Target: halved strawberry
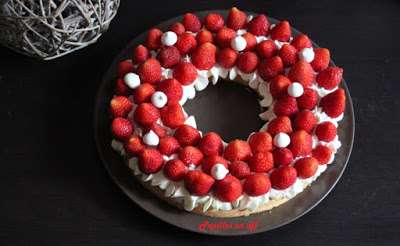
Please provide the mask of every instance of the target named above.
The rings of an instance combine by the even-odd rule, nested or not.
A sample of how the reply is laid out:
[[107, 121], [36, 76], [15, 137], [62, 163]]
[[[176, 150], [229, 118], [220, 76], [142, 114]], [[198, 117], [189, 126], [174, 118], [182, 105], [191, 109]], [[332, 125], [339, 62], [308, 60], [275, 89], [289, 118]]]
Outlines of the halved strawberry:
[[306, 158], [302, 158], [296, 161], [293, 167], [295, 168], [297, 172], [297, 176], [302, 179], [307, 179], [311, 177], [317, 172], [318, 166], [318, 161], [316, 158], [312, 157], [304, 157]]
[[140, 153], [138, 159], [138, 164], [139, 168], [143, 173], [148, 174], [152, 174], [158, 172], [162, 168], [164, 161], [162, 156], [160, 152], [154, 149], [146, 149], [141, 152]]
[[328, 90], [331, 90], [337, 87], [340, 83], [342, 79], [343, 71], [343, 69], [338, 67], [329, 67], [323, 70], [317, 75], [316, 80], [319, 87], [322, 87]]
[[288, 95], [288, 93], [287, 91], [289, 86], [292, 82], [291, 83], [290, 79], [283, 75], [277, 75], [271, 80], [269, 86], [271, 95], [275, 98], [278, 99], [284, 98], [283, 97]]
[[339, 116], [344, 112], [346, 104], [346, 98], [344, 90], [340, 88], [340, 89], [337, 90], [323, 97], [320, 102], [320, 106], [326, 114], [332, 118], [335, 118]]

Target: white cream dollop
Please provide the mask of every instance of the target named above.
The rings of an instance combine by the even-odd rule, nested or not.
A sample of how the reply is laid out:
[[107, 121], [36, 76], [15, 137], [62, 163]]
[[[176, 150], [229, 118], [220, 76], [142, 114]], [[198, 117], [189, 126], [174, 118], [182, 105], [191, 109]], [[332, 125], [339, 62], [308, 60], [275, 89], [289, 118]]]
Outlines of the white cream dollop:
[[315, 55], [313, 50], [310, 48], [306, 48], [302, 49], [299, 53], [299, 59], [302, 61], [308, 62], [309, 63], [313, 61]]
[[172, 46], [176, 43], [178, 38], [175, 32], [169, 31], [166, 32], [162, 35], [161, 40], [162, 44], [166, 45], [167, 46]]
[[278, 133], [274, 138], [274, 145], [279, 148], [283, 148], [287, 147], [290, 143], [290, 137], [285, 133]]
[[247, 44], [246, 39], [241, 36], [237, 36], [231, 40], [231, 45], [232, 49], [233, 49], [239, 52], [244, 50], [246, 48]]
[[124, 81], [127, 86], [132, 89], [136, 89], [140, 84], [141, 83], [140, 79], [138, 75], [134, 73], [127, 73], [124, 77]]
[[153, 146], [157, 146], [159, 143], [159, 137], [154, 133], [155, 132], [151, 130], [143, 136], [143, 142], [148, 145]]
[[223, 164], [219, 164], [219, 163], [213, 166], [211, 170], [211, 175], [217, 180], [222, 180], [229, 172]]
[[152, 94], [151, 99], [152, 104], [158, 108], [161, 108], [165, 106], [166, 105], [168, 100], [166, 94], [160, 91], [158, 91]]
[[303, 87], [300, 83], [296, 82], [292, 82], [294, 83], [291, 83], [288, 87], [287, 91], [289, 95], [296, 98], [301, 96], [304, 92], [304, 88]]

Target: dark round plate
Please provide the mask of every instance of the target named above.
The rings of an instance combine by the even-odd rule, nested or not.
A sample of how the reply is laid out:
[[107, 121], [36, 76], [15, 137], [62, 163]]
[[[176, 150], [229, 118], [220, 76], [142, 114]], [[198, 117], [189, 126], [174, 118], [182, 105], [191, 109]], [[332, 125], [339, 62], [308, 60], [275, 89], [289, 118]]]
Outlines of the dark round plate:
[[[251, 215], [247, 217], [229, 218], [215, 218], [196, 215], [173, 207], [152, 194], [141, 185], [132, 174], [129, 168], [125, 166], [122, 158], [111, 147], [111, 139], [109, 127], [111, 122], [108, 111], [109, 102], [113, 96], [116, 79], [115, 72], [119, 62], [130, 58], [135, 47], [145, 41], [147, 33], [146, 31], [133, 40], [114, 60], [105, 75], [98, 92], [94, 112], [94, 133], [98, 151], [105, 167], [114, 181], [128, 197], [149, 213], [166, 222], [181, 228], [191, 231], [201, 233], [227, 236], [252, 234], [267, 231], [284, 225], [298, 218], [308, 212], [315, 206], [328, 194], [338, 181], [346, 166], [352, 149], [355, 129], [353, 108], [349, 92], [344, 79], [339, 86], [345, 90], [347, 99], [347, 104], [343, 120], [339, 123], [338, 134], [343, 146], [337, 152], [335, 160], [319, 178], [309, 187], [285, 204], [266, 212]], [[224, 83], [218, 83], [215, 89], [211, 88], [199, 93], [196, 98], [188, 102], [185, 106], [186, 111], [197, 116], [199, 129], [205, 132], [214, 130], [221, 134], [225, 142], [236, 138], [246, 139], [250, 132], [254, 131], [261, 126], [257, 114], [257, 101], [249, 98], [250, 93], [242, 88], [236, 89], [234, 84]], [[219, 108], [221, 115], [217, 121], [210, 115], [206, 121], [206, 108], [213, 107], [220, 97], [224, 99], [219, 101], [228, 105], [232, 103], [235, 107], [243, 107], [234, 114], [243, 114], [234, 118], [230, 117], [231, 113], [225, 113]], [[199, 230], [199, 226], [205, 222], [220, 225], [223, 221], [226, 225], [231, 224], [234, 228], [235, 224], [244, 225], [243, 229], [234, 229], [218, 228], [211, 231], [210, 229]], [[183, 15], [164, 22], [154, 27], [167, 31], [168, 26], [174, 22], [182, 21]], [[202, 19], [209, 13], [218, 13], [225, 17], [229, 14], [229, 10], [220, 10], [218, 11], [206, 11], [194, 13]], [[245, 227], [258, 220], [257, 228], [253, 230]], [[248, 109], [254, 113], [250, 119], [242, 113]], [[302, 33], [292, 28], [292, 36]], [[268, 18], [271, 24], [278, 23], [276, 19]], [[226, 90], [232, 88], [228, 96]], [[208, 96], [215, 100], [207, 100]], [[258, 15], [251, 13], [245, 13], [249, 15]], [[231, 128], [226, 125], [237, 126]], [[196, 105], [196, 110], [191, 110]], [[334, 66], [332, 60], [330, 65]], [[314, 47], [318, 47], [314, 42]]]

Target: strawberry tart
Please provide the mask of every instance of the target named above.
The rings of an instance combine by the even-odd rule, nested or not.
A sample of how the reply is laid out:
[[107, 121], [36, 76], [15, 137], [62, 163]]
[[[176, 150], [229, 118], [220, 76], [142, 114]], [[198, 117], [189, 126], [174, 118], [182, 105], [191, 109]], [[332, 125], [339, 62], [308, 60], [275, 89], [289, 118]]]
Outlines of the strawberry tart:
[[[236, 217], [269, 210], [286, 202], [308, 187], [333, 161], [340, 144], [337, 132], [338, 122], [343, 118], [346, 102], [345, 91], [338, 87], [342, 79], [343, 68], [330, 67], [330, 53], [328, 49], [313, 47], [309, 37], [303, 34], [292, 37], [291, 28], [287, 20], [271, 26], [266, 15], [248, 16], [237, 8], [232, 8], [226, 18], [218, 14], [209, 14], [202, 20], [190, 13], [185, 14], [181, 23], [174, 23], [167, 30], [151, 29], [148, 33], [146, 43], [135, 48], [132, 59], [120, 62], [116, 74], [115, 95], [110, 104], [112, 147], [121, 154], [126, 163], [143, 186], [162, 199], [179, 208], [198, 214], [217, 217]], [[216, 84], [219, 78], [244, 84], [257, 92], [260, 105], [264, 110], [258, 115], [265, 123], [258, 132], [249, 133], [248, 139], [238, 139], [227, 143], [215, 132], [203, 133], [197, 129], [195, 117], [187, 114], [184, 108], [185, 103], [210, 84]]]

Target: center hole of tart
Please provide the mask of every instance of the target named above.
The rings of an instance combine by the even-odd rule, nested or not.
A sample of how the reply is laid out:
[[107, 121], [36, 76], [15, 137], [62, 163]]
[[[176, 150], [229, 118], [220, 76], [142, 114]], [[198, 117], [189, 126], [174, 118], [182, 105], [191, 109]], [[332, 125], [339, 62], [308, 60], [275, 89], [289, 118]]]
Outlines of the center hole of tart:
[[259, 116], [261, 109], [256, 92], [247, 86], [242, 85], [238, 83], [230, 81], [225, 81], [220, 79], [216, 85], [210, 85], [203, 91], [197, 92], [195, 98], [187, 101], [184, 106], [186, 112], [190, 115], [194, 115], [196, 119], [197, 128], [205, 134], [209, 132], [215, 132], [219, 134], [226, 143], [236, 139], [241, 139], [246, 141], [250, 133], [258, 131], [265, 123]]

